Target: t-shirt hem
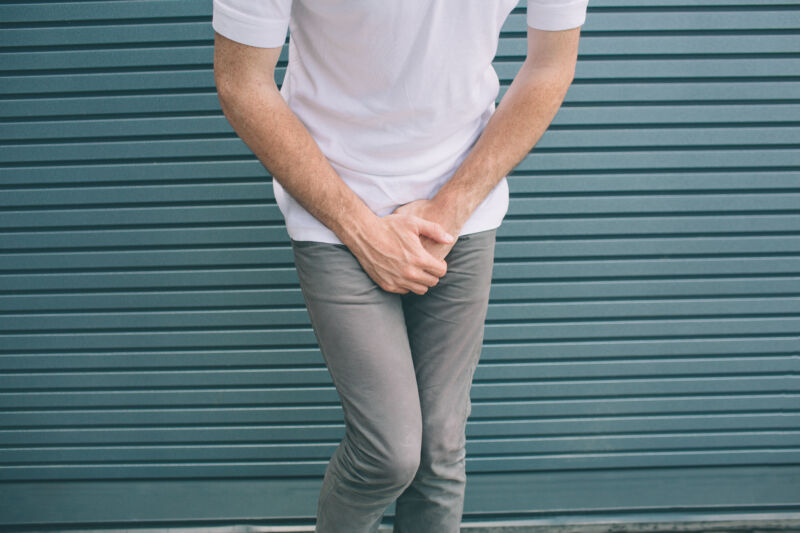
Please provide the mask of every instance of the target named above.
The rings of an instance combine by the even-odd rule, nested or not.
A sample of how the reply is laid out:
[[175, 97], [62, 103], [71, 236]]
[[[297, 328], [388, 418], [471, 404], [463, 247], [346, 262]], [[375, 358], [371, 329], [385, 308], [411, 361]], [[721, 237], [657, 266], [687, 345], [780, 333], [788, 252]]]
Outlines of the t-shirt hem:
[[[329, 236], [318, 228], [310, 227], [292, 227], [288, 232], [292, 241], [308, 241], [344, 245], [331, 231]], [[490, 219], [463, 226], [459, 233], [459, 237], [466, 235], [499, 228], [502, 222], [502, 218], [499, 220]]]
[[[478, 206], [470, 217], [460, 229], [459, 236], [497, 228], [501, 225], [509, 208], [509, 194], [507, 178], [505, 176]], [[320, 222], [316, 224], [308, 222], [302, 224], [292, 223], [291, 211], [287, 218], [284, 212], [287, 231], [291, 239], [297, 241], [309, 241], [324, 242], [334, 244], [343, 244], [338, 238], [335, 233]]]

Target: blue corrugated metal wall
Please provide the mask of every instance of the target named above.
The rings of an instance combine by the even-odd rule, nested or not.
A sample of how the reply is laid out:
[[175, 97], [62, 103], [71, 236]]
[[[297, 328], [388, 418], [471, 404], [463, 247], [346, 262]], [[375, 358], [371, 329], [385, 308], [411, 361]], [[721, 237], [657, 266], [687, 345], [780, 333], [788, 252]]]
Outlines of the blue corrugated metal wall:
[[[499, 234], [483, 356], [475, 377], [469, 426], [467, 519], [531, 518], [569, 520], [580, 515], [686, 518], [762, 511], [773, 517], [800, 507], [800, 4], [770, 0], [591, 0], [574, 84], [549, 131], [511, 177], [512, 205]], [[265, 171], [228, 126], [218, 106], [213, 82], [210, 2], [117, 0], [106, 2], [2, 2], [0, 15], [0, 525], [274, 521], [311, 523], [324, 467], [343, 431], [340, 407], [307, 320], [284, 227]], [[506, 88], [525, 54], [524, 9], [518, 8], [505, 25], [496, 67]]]

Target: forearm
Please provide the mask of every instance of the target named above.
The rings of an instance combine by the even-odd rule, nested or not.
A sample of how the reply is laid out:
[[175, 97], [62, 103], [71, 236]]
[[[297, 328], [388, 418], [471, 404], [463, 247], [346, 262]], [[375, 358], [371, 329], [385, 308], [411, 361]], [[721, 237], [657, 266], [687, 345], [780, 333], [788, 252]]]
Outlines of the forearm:
[[562, 103], [572, 79], [573, 71], [568, 68], [546, 67], [523, 67], [517, 75], [473, 148], [449, 181], [440, 189], [432, 200], [449, 230], [458, 231], [489, 193], [530, 151], [546, 130]]
[[226, 117], [238, 135], [248, 146], [285, 190], [309, 212], [335, 233], [343, 243], [348, 244], [352, 240], [361, 237], [377, 217], [361, 199], [348, 187], [331, 166], [306, 128], [288, 106], [276, 88], [252, 83], [238, 83], [227, 91], [221, 88], [219, 92], [221, 105]]

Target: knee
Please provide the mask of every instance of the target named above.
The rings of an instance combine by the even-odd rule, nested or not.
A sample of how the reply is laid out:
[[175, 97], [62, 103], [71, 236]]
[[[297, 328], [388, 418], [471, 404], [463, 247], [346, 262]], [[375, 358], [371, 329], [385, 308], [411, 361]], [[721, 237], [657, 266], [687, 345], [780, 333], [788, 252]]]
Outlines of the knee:
[[371, 488], [371, 490], [395, 492], [404, 488], [411, 483], [420, 465], [422, 452], [421, 438], [413, 439], [405, 438], [401, 445], [394, 441], [389, 445], [378, 449], [352, 449], [349, 455], [354, 460], [351, 478], [356, 484]]
[[391, 456], [385, 458], [382, 465], [382, 482], [391, 487], [396, 489], [403, 488], [410, 484], [417, 472], [420, 465], [421, 457], [421, 445], [412, 446], [399, 447], [392, 452]]

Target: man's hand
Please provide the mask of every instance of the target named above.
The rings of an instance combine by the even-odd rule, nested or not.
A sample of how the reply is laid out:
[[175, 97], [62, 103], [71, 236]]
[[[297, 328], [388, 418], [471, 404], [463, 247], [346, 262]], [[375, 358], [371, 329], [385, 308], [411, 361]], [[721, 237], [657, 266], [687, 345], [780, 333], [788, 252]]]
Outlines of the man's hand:
[[378, 219], [366, 234], [356, 234], [345, 243], [356, 257], [368, 275], [383, 289], [389, 292], [404, 294], [410, 291], [419, 294], [424, 294], [428, 288], [437, 284], [439, 280], [446, 272], [446, 263], [442, 258], [434, 256], [423, 247], [421, 239], [425, 239], [439, 246], [451, 246], [456, 241], [439, 224], [412, 214], [396, 212]]
[[[395, 209], [393, 214], [404, 214], [413, 215], [431, 221], [436, 222], [452, 235], [457, 236], [459, 232], [452, 224], [448, 224], [446, 220], [441, 216], [441, 212], [431, 200], [421, 199], [401, 205]], [[421, 244], [428, 252], [436, 258], [442, 260], [445, 258], [453, 247], [456, 241], [450, 242], [439, 242], [424, 235], [420, 235]]]

